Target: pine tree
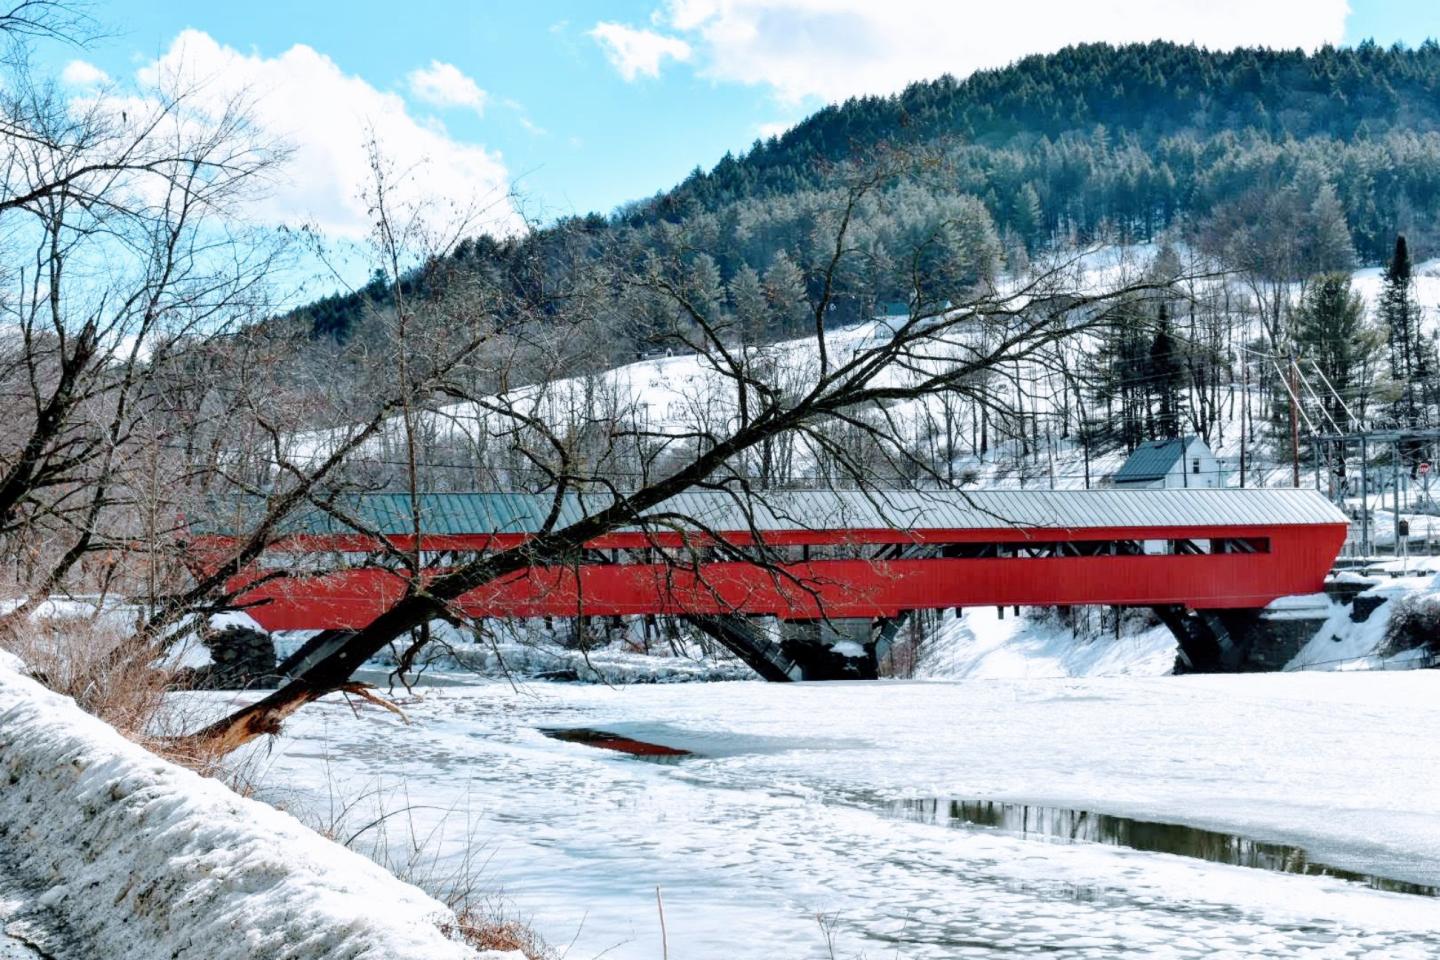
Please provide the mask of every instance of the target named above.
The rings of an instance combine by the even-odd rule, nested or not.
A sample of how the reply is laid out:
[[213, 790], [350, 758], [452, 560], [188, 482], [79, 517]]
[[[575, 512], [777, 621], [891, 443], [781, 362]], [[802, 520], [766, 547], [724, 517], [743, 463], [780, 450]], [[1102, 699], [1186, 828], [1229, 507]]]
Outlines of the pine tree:
[[1379, 314], [1389, 342], [1389, 353], [1392, 376], [1402, 387], [1402, 398], [1397, 413], [1403, 425], [1412, 427], [1416, 425], [1418, 413], [1415, 396], [1416, 360], [1420, 350], [1419, 309], [1415, 299], [1411, 261], [1405, 236], [1396, 236], [1393, 256], [1385, 272], [1379, 307]]
[[1354, 261], [1354, 248], [1344, 209], [1332, 184], [1325, 180], [1319, 186], [1310, 204], [1304, 236], [1295, 238], [1300, 247], [1300, 266], [1307, 273], [1351, 268]]
[[1161, 303], [1156, 321], [1156, 332], [1150, 346], [1147, 375], [1148, 392], [1158, 401], [1158, 415], [1155, 422], [1155, 431], [1161, 438], [1174, 438], [1180, 435], [1180, 414], [1183, 403], [1181, 393], [1184, 369], [1179, 354], [1179, 346], [1174, 336], [1167, 306]]
[[1103, 415], [1097, 419], [1095, 439], [1100, 440], [1100, 431], [1108, 429], [1111, 436], [1129, 453], [1148, 439], [1153, 425], [1153, 418], [1147, 409], [1151, 340], [1147, 332], [1148, 325], [1140, 304], [1132, 302], [1119, 307], [1105, 333], [1104, 343], [1088, 357], [1091, 368], [1088, 377], [1094, 388], [1094, 405], [1103, 409]]
[[1037, 192], [1028, 181], [1020, 189], [1016, 197], [1014, 210], [1010, 224], [1028, 249], [1038, 246], [1042, 239], [1044, 222], [1043, 213]]
[[780, 333], [794, 333], [808, 316], [804, 275], [785, 250], [781, 249], [774, 256], [764, 275], [763, 285], [767, 299], [781, 326]]
[[708, 253], [702, 252], [695, 256], [691, 264], [688, 279], [688, 296], [702, 315], [714, 318], [718, 308], [724, 301], [724, 291], [719, 268], [714, 258]]
[[[1342, 273], [1329, 273], [1313, 280], [1296, 314], [1296, 345], [1303, 360], [1313, 361], [1338, 396], [1331, 394], [1325, 397], [1325, 409], [1330, 419], [1344, 431], [1352, 428], [1346, 406], [1355, 411], [1362, 408], [1363, 396], [1356, 393], [1369, 379], [1381, 339], [1381, 335], [1366, 323], [1363, 299], [1352, 290], [1349, 277]], [[1350, 403], [1342, 403], [1341, 397], [1349, 397]]]
[[762, 342], [765, 335], [767, 312], [766, 296], [757, 272], [747, 264], [742, 264], [728, 283], [729, 302], [746, 341], [750, 343]]

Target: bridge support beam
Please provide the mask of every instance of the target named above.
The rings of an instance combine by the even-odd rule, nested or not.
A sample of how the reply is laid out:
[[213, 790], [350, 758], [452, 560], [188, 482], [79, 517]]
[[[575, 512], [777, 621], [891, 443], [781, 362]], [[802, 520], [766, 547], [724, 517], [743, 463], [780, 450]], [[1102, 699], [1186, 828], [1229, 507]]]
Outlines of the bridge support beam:
[[790, 620], [781, 624], [781, 650], [799, 669], [799, 679], [808, 681], [876, 679], [878, 674], [875, 644], [871, 639], [871, 621], [867, 619], [834, 619], [830, 620]]
[[[885, 664], [890, 656], [896, 640], [905, 626], [911, 622], [917, 611], [911, 610], [903, 610], [896, 617], [877, 618], [873, 623], [872, 631], [873, 643], [873, 652], [877, 667], [877, 673], [881, 664]], [[892, 660], [888, 666], [893, 672], [894, 664]], [[957, 610], [957, 616], [961, 615]], [[889, 675], [895, 675], [892, 671]]]
[[302, 675], [313, 665], [338, 650], [354, 635], [355, 631], [347, 630], [323, 630], [307, 641], [297, 650], [278, 664], [275, 672], [284, 680], [294, 679]]
[[682, 618], [693, 626], [715, 639], [758, 673], [763, 679], [773, 682], [786, 682], [799, 678], [798, 667], [783, 654], [781, 646], [753, 619], [737, 615], [696, 615]]
[[1189, 612], [1177, 607], [1154, 607], [1155, 612], [1175, 636], [1179, 646], [1174, 673], [1210, 673], [1270, 671], [1282, 669], [1314, 635], [1323, 623], [1328, 610], [1319, 610], [1315, 616], [1294, 615], [1272, 618], [1257, 610], [1204, 610]]
[[1212, 620], [1177, 606], [1165, 605], [1152, 608], [1159, 618], [1175, 637], [1178, 645], [1175, 673], [1202, 673], [1231, 672], [1237, 667], [1240, 659], [1228, 631], [1217, 631]]
[[737, 615], [707, 616], [693, 615], [683, 619], [718, 641], [769, 682], [875, 679], [877, 675], [876, 643], [871, 638], [872, 623], [869, 619], [838, 620], [795, 620], [779, 622], [778, 638], [754, 619]]

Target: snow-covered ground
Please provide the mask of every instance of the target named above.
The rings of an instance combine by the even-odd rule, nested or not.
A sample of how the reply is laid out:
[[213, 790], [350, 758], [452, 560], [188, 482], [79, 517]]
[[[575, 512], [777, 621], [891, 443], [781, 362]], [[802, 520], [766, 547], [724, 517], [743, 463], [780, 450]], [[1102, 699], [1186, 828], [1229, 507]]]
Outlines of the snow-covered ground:
[[[1313, 637], [1286, 666], [1286, 670], [1333, 670], [1338, 671], [1411, 669], [1434, 664], [1436, 649], [1417, 648], [1395, 651], [1389, 650], [1387, 641], [1392, 617], [1399, 604], [1414, 601], [1435, 602], [1440, 596], [1440, 586], [1436, 575], [1422, 568], [1417, 571], [1415, 561], [1400, 559], [1379, 566], [1395, 568], [1396, 572], [1404, 565], [1415, 575], [1384, 577], [1380, 579], [1341, 575], [1341, 579], [1353, 579], [1371, 585], [1359, 596], [1385, 602], [1362, 622], [1354, 622], [1350, 605], [1335, 603], [1322, 595], [1315, 598], [1317, 609], [1297, 611], [1302, 617], [1324, 617]], [[1426, 565], [1440, 569], [1440, 558], [1427, 558]], [[1298, 601], [1303, 598], [1283, 598]]]
[[290, 816], [147, 752], [74, 704], [19, 673], [14, 657], [0, 655], [0, 869], [5, 885], [2, 918], [16, 911], [17, 891], [29, 889], [34, 905], [66, 928], [66, 949], [45, 952], [58, 958], [122, 957], [128, 960], [467, 960], [481, 956], [443, 931], [456, 925], [454, 912], [416, 888], [393, 877], [368, 860], [310, 831]]
[[[576, 957], [655, 958], [662, 952], [655, 888], [662, 892], [670, 955], [692, 958], [954, 957], [1040, 954], [1061, 957], [1435, 957], [1440, 899], [1379, 891], [1336, 878], [1283, 874], [1107, 845], [1026, 839], [997, 829], [958, 829], [895, 813], [898, 800], [946, 798], [1018, 801], [1209, 828], [1304, 847], [1312, 861], [1421, 884], [1440, 884], [1440, 672], [772, 685], [752, 683], [620, 687], [489, 683], [429, 690], [404, 704], [410, 723], [327, 700], [300, 713], [268, 751], [262, 794], [288, 805], [326, 804], [335, 793], [404, 812], [408, 833], [443, 858], [483, 857], [492, 883]], [[696, 753], [659, 764], [545, 737], [539, 728], [592, 727]], [[234, 698], [189, 694], [216, 708]]]
[[924, 639], [916, 671], [918, 677], [940, 679], [1049, 678], [1126, 675], [1158, 676], [1171, 672], [1176, 658], [1176, 639], [1163, 625], [1147, 626], [1134, 623], [1144, 615], [1131, 617], [1116, 635], [1083, 636], [1043, 611], [1025, 610], [1018, 617], [1011, 610], [1003, 617], [995, 607], [967, 609], [962, 618], [947, 610], [942, 614], [938, 628]]

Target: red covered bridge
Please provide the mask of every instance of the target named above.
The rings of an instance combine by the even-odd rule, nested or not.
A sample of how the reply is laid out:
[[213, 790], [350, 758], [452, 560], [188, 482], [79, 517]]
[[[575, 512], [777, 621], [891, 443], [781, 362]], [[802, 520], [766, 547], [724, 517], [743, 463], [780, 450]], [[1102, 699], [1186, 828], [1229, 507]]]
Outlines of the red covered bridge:
[[[1316, 491], [1284, 489], [1116, 491], [773, 491], [748, 504], [722, 491], [680, 495], [628, 527], [594, 539], [572, 565], [532, 568], [471, 591], [456, 606], [471, 617], [677, 615], [709, 621], [764, 616], [790, 620], [893, 619], [911, 610], [1006, 605], [1107, 605], [1149, 607], [1171, 613], [1261, 608], [1280, 596], [1318, 592], [1346, 537], [1347, 518]], [[406, 590], [406, 582], [377, 536], [399, 551], [414, 550], [410, 497], [388, 494], [352, 496], [336, 513], [356, 519], [366, 534], [320, 510], [297, 517], [255, 566], [230, 584], [249, 613], [267, 629], [356, 629], [368, 623]], [[442, 570], [478, 552], [514, 548], [539, 531], [553, 498], [525, 494], [457, 493], [420, 496], [423, 560], [431, 570]], [[221, 556], [243, 516], [210, 525], [190, 542], [200, 562]], [[576, 496], [562, 502], [558, 527], [609, 504], [608, 496]], [[287, 577], [264, 579], [282, 567]]]

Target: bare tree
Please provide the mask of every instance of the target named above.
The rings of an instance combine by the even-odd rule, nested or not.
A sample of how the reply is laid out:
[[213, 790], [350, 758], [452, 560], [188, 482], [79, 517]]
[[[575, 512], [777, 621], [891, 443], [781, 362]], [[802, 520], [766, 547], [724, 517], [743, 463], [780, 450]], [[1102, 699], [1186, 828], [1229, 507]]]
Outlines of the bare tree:
[[[988, 373], [1005, 367], [1053, 364], [1058, 345], [1106, 327], [1116, 304], [1148, 295], [1160, 286], [1140, 276], [1099, 292], [1081, 292], [1074, 263], [1059, 263], [1001, 288], [969, 278], [948, 286], [934, 269], [916, 270], [910, 315], [862, 341], [827, 328], [837, 277], [857, 253], [851, 235], [854, 211], [866, 196], [892, 182], [904, 170], [891, 161], [855, 172], [831, 221], [831, 236], [807, 280], [809, 336], [802, 342], [767, 347], [751, 343], [681, 237], [670, 255], [636, 259], [630, 251], [618, 251], [608, 270], [575, 278], [561, 309], [508, 329], [506, 366], [524, 357], [564, 356], [555, 346], [602, 307], [601, 288], [642, 308], [651, 339], [694, 353], [703, 383], [694, 413], [662, 424], [580, 397], [589, 429], [578, 431], [547, 416], [545, 399], [561, 395], [572, 411], [586, 384], [552, 365], [527, 387], [480, 394], [450, 381], [441, 390], [494, 439], [500, 439], [527, 465], [532, 489], [545, 493], [550, 508], [537, 533], [515, 548], [477, 554], [429, 573], [370, 624], [337, 644], [276, 692], [187, 738], [195, 751], [227, 751], [259, 735], [276, 732], [289, 714], [327, 693], [346, 687], [353, 671], [385, 646], [433, 618], [459, 616], [455, 601], [476, 588], [533, 567], [568, 567], [583, 558], [586, 542], [620, 527], [706, 529], [704, 518], [678, 513], [669, 500], [694, 488], [725, 491], [750, 515], [765, 499], [754, 465], [768, 447], [797, 440], [851, 485], [873, 490], [876, 477], [945, 479], [906, 442], [898, 420], [931, 398], [952, 394], [991, 411], [1007, 408]], [[725, 555], [780, 569], [758, 535], [750, 547], [707, 540]], [[594, 508], [576, 520], [564, 508], [576, 492], [587, 492]]]
[[[250, 127], [243, 101], [201, 102], [179, 77], [164, 77], [138, 97], [101, 93], [78, 101], [33, 78], [22, 58], [0, 90], [0, 233], [9, 269], [0, 288], [0, 377], [4, 426], [0, 436], [0, 534], [24, 563], [27, 601], [6, 615], [0, 628], [11, 629], [42, 598], [60, 587], [90, 553], [130, 550], [139, 534], [134, 516], [142, 498], [131, 469], [142, 448], [156, 454], [173, 439], [160, 419], [166, 391], [175, 388], [185, 354], [239, 322], [263, 314], [266, 278], [278, 249], [236, 215], [262, 179], [284, 156]], [[17, 7], [0, 28], [18, 30], [13, 17], [38, 17], [30, 34], [62, 29], [59, 6], [35, 2]], [[175, 457], [151, 458], [155, 470], [185, 469]]]
[[95, 28], [82, 3], [68, 2], [63, 3], [56, 0], [20, 0], [0, 6], [0, 35], [19, 43], [39, 38], [52, 39], [75, 43], [87, 37]]

